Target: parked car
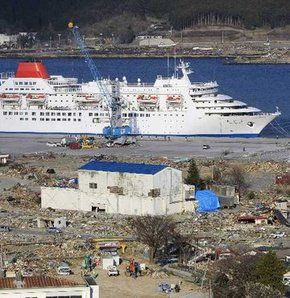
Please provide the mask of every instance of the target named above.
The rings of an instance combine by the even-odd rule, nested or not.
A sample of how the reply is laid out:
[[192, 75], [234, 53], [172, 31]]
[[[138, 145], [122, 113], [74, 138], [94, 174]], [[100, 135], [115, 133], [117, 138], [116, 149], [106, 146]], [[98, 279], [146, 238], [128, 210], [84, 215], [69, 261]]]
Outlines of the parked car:
[[68, 264], [64, 262], [63, 261], [57, 269], [57, 273], [60, 275], [69, 275], [73, 272], [72, 271]]
[[11, 230], [12, 229], [8, 226], [0, 226], [0, 232], [10, 232]]
[[210, 146], [206, 144], [203, 145], [203, 150], [211, 149], [210, 148]]
[[24, 269], [22, 272], [22, 276], [24, 277], [28, 277], [33, 276], [33, 270], [31, 269]]
[[81, 149], [81, 144], [78, 142], [72, 142], [74, 143], [69, 143], [68, 147], [73, 150]]
[[282, 232], [278, 231], [276, 232], [271, 234], [270, 236], [275, 239], [285, 237], [285, 235], [286, 237], [285, 232]]
[[157, 260], [156, 263], [159, 264], [161, 265], [159, 266], [164, 266], [168, 264], [178, 263], [178, 258], [176, 257], [170, 257], [166, 258], [162, 258]]
[[47, 230], [48, 233], [61, 233], [62, 232], [59, 228], [53, 227], [49, 227]]
[[116, 266], [110, 266], [109, 268], [108, 266], [108, 271], [107, 273], [109, 277], [112, 276], [117, 276], [119, 275], [119, 271]]
[[162, 282], [158, 285], [159, 291], [167, 293], [176, 292], [180, 292], [180, 286], [177, 284], [170, 284], [166, 282]]

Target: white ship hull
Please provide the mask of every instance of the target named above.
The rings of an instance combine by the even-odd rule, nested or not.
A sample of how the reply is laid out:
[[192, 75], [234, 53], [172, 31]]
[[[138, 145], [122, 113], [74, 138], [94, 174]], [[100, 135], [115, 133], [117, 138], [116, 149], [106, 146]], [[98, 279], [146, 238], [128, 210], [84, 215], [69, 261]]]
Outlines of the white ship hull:
[[[243, 102], [234, 99], [226, 95], [218, 94], [217, 82], [199, 83], [191, 83], [188, 76], [189, 72], [187, 64], [181, 63], [182, 77], [175, 76], [168, 78], [158, 76], [154, 84], [143, 84], [139, 79], [137, 84], [128, 84], [125, 78], [119, 84], [120, 96], [119, 96], [122, 107], [121, 115], [122, 125], [129, 125], [133, 135], [150, 136], [169, 136], [188, 137], [192, 136], [237, 137], [256, 137], [274, 119], [279, 116], [281, 112], [265, 113], [254, 107], [249, 107]], [[0, 79], [0, 133], [74, 134], [97, 135], [103, 135], [103, 129], [109, 125], [109, 110], [97, 83], [93, 82], [79, 84], [75, 78], [64, 78], [60, 76], [49, 76], [42, 62], [25, 62], [20, 63], [15, 77], [6, 75]], [[113, 88], [110, 81], [101, 82], [111, 93]]]
[[[187, 137], [194, 136], [237, 137], [255, 137], [259, 135], [263, 128], [277, 116], [276, 114], [265, 114], [253, 116], [230, 116], [224, 117], [216, 115], [209, 116], [201, 115], [194, 115], [191, 113], [152, 113], [146, 112], [143, 117], [138, 117], [128, 120], [127, 124], [132, 128], [132, 134], [136, 135], [153, 136], [168, 136]], [[102, 135], [104, 127], [109, 126], [109, 119], [105, 116], [100, 123], [95, 123], [94, 118], [91, 114], [100, 114], [99, 110], [82, 111], [76, 110], [67, 111], [59, 110], [50, 111], [46, 110], [29, 111], [25, 110], [19, 110], [15, 113], [21, 113], [24, 115], [14, 115], [15, 111], [11, 110], [12, 115], [9, 116], [9, 111], [5, 111], [8, 115], [4, 115], [1, 111], [0, 120], [0, 133], [20, 133], [43, 134], [74, 134], [97, 135]], [[51, 113], [56, 113], [61, 112], [61, 116], [56, 117], [51, 115]], [[249, 129], [248, 122], [254, 122], [255, 126]], [[41, 113], [47, 113], [47, 116], [40, 116]], [[77, 116], [67, 116], [68, 113], [74, 114]], [[32, 116], [32, 113], [36, 113], [36, 115]]]

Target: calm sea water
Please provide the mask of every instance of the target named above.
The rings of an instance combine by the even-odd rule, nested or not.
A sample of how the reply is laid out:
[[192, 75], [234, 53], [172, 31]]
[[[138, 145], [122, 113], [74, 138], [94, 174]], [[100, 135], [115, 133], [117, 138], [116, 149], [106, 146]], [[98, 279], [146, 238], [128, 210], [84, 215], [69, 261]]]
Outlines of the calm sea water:
[[[274, 123], [275, 127], [269, 126], [263, 131], [262, 136], [290, 136], [290, 65], [229, 65], [223, 64], [223, 59], [208, 59], [185, 59], [190, 62], [194, 73], [190, 75], [192, 81], [207, 81], [216, 80], [219, 84], [219, 89], [220, 93], [224, 93], [244, 102], [251, 106], [257, 107], [266, 112], [274, 112], [277, 106], [283, 114]], [[103, 77], [117, 78], [121, 79], [125, 75], [128, 82], [136, 82], [138, 78], [145, 82], [154, 82], [156, 75], [160, 74], [166, 76], [168, 71], [166, 58], [154, 59], [150, 58], [146, 59], [138, 59], [134, 58], [122, 59], [113, 59], [95, 59], [98, 68]], [[81, 81], [85, 82], [93, 79], [92, 78], [87, 66], [83, 59], [43, 59], [46, 65], [50, 74], [60, 74], [66, 77], [77, 77]], [[15, 71], [18, 59], [0, 59], [0, 72]], [[174, 62], [171, 58], [169, 74], [173, 74]]]

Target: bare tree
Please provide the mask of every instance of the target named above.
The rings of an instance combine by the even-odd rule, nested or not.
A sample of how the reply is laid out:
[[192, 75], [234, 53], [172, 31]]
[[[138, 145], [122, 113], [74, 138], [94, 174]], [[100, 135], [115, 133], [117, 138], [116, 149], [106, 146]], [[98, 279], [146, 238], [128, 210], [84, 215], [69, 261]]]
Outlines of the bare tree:
[[182, 263], [187, 263], [190, 258], [192, 255], [194, 244], [193, 246], [192, 241], [196, 242], [195, 239], [195, 232], [193, 231], [189, 234], [181, 234], [180, 232], [174, 231], [174, 232], [171, 237], [172, 237], [172, 242], [176, 248], [176, 252], [179, 258], [179, 262]]
[[245, 173], [243, 169], [239, 166], [238, 165], [234, 165], [230, 170], [229, 175], [230, 182], [235, 185], [236, 189], [237, 189], [239, 198], [241, 197], [241, 191], [247, 187], [247, 185], [245, 177]]
[[176, 228], [176, 224], [170, 217], [166, 216], [157, 216], [145, 215], [147, 216], [134, 217], [129, 219], [129, 224], [132, 231], [136, 236], [138, 240], [143, 243], [149, 246], [149, 256], [150, 262], [153, 262], [157, 252], [162, 246], [166, 246], [168, 240], [171, 236]]

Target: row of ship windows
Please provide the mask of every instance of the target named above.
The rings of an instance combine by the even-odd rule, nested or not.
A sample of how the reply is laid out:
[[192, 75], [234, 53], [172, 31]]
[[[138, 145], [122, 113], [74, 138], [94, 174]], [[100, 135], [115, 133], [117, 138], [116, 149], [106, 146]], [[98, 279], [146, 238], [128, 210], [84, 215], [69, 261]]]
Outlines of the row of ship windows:
[[[66, 113], [68, 112], [39, 112], [40, 117], [41, 116], [76, 116], [78, 113], [78, 116], [82, 116], [82, 113], [70, 112]], [[123, 112], [122, 117], [146, 117], [155, 116], [155, 114], [151, 114], [139, 113], [141, 114], [135, 113], [124, 113]], [[16, 112], [8, 111], [10, 112], [5, 111], [4, 110], [3, 115], [27, 115], [30, 113], [26, 112]], [[89, 117], [94, 117], [92, 116], [98, 117], [98, 116], [102, 117], [106, 116], [105, 117], [109, 116], [108, 113], [89, 113]], [[166, 114], [160, 115], [162, 114], [156, 114], [156, 116], [174, 116], [173, 114]], [[33, 116], [37, 116], [38, 112], [31, 112], [32, 117]], [[176, 114], [175, 116], [178, 117], [180, 117], [178, 116], [184, 117], [184, 114], [180, 115]]]
[[[66, 101], [60, 100], [55, 100], [55, 104], [56, 103], [62, 102], [60, 103], [64, 102], [68, 103], [69, 101], [70, 100], [64, 100]], [[50, 104], [52, 101], [53, 100], [49, 100]], [[75, 101], [71, 100], [70, 101], [72, 103]]]
[[[126, 90], [124, 87], [124, 92], [131, 93], [141, 92], [143, 90], [137, 89], [131, 89], [127, 88]], [[144, 88], [143, 91], [147, 93], [150, 92], [154, 92], [157, 90], [154, 88]], [[180, 92], [180, 89], [169, 89], [167, 88], [166, 91], [175, 92]], [[173, 86], [169, 85], [165, 85], [162, 87], [168, 87], [170, 88]]]
[[229, 106], [221, 107], [223, 106], [219, 106], [217, 107], [196, 107], [196, 109], [205, 109], [214, 110], [218, 109], [217, 110], [226, 108], [229, 109], [243, 109], [248, 107], [246, 106]]
[[[145, 114], [139, 113], [141, 114], [135, 113], [126, 113], [122, 114], [122, 117], [149, 117], [153, 116], [154, 118], [155, 114]], [[181, 115], [177, 114], [176, 115], [170, 114], [156, 114], [156, 116], [169, 116], [174, 117], [172, 116], [180, 117], [184, 117], [184, 114]]]
[[[196, 109], [210, 109], [208, 110], [215, 109], [213, 110], [219, 109], [217, 110], [222, 109], [224, 109], [224, 107], [196, 107]], [[225, 107], [228, 108], [232, 108], [230, 107]]]
[[[78, 116], [82, 116], [82, 113], [68, 112], [70, 113], [61, 112], [63, 113], [57, 112], [40, 112], [39, 115], [42, 116], [76, 116], [78, 113]], [[7, 111], [3, 112], [3, 115], [27, 115], [30, 113], [26, 112], [5, 112]], [[32, 117], [37, 115], [37, 112], [31, 112]], [[107, 113], [106, 114], [107, 116]]]
[[[50, 94], [50, 96], [54, 96], [59, 97], [57, 96], [66, 97], [71, 97], [71, 94], [61, 94], [59, 93], [55, 95], [54, 94]], [[52, 101], [56, 102], [59, 100], [57, 99], [53, 99], [55, 100], [49, 100], [49, 102], [54, 102]]]
[[17, 91], [21, 90], [19, 91], [25, 91], [23, 90], [28, 91], [38, 91], [42, 90], [42, 91], [45, 89], [41, 88], [5, 88], [6, 91]]
[[[67, 118], [69, 119], [63, 118], [40, 118], [40, 121], [72, 121], [77, 122], [75, 121], [81, 122], [81, 120], [79, 117], [78, 119], [74, 118], [73, 119]], [[30, 119], [28, 118], [20, 118], [21, 121], [27, 121]], [[36, 121], [38, 119], [34, 118], [31, 118], [32, 121]]]
[[15, 82], [15, 85], [36, 85], [36, 82]]

